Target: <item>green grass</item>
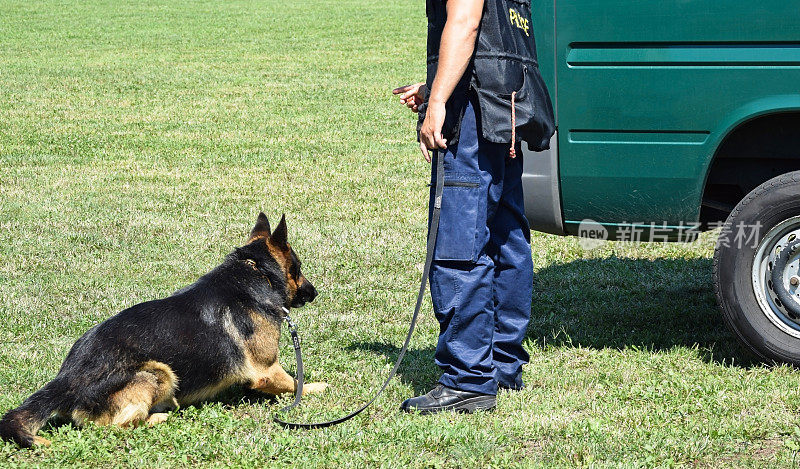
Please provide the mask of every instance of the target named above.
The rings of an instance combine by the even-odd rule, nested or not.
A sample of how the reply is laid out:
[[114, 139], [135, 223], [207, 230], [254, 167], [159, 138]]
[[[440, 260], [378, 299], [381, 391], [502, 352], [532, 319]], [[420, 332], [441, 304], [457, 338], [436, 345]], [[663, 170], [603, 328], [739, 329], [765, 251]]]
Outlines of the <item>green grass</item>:
[[[291, 241], [303, 259], [305, 272], [322, 293], [316, 302], [295, 313], [304, 338], [308, 378], [332, 383], [327, 393], [307, 399], [295, 419], [335, 417], [369, 399], [395, 358], [409, 320], [424, 244], [428, 167], [419, 156], [413, 136], [415, 121], [390, 95], [391, 88], [423, 78], [425, 13], [421, 2], [364, 0], [264, 1], [89, 1], [85, 2], [0, 0], [0, 322], [0, 412], [15, 406], [54, 376], [69, 347], [85, 330], [131, 304], [167, 295], [202, 275], [243, 240], [260, 209], [273, 217], [288, 214]], [[533, 358], [525, 370], [526, 390], [500, 396], [496, 412], [476, 415], [405, 416], [397, 411], [400, 401], [428, 388], [439, 376], [431, 358], [438, 328], [428, 305], [399, 377], [370, 410], [345, 425], [320, 431], [294, 432], [279, 429], [269, 421], [280, 404], [237, 389], [203, 406], [180, 409], [162, 426], [129, 430], [52, 424], [43, 430], [54, 446], [24, 452], [9, 444], [0, 445], [0, 460], [20, 466], [295, 466], [299, 467], [708, 466], [790, 466], [798, 463], [800, 375], [788, 367], [765, 367], [753, 361], [724, 329], [710, 286], [712, 235], [692, 245], [610, 245], [584, 252], [575, 240], [535, 234], [533, 240], [536, 280], [533, 317], [526, 344]], [[293, 370], [291, 349], [284, 338], [282, 360]]]

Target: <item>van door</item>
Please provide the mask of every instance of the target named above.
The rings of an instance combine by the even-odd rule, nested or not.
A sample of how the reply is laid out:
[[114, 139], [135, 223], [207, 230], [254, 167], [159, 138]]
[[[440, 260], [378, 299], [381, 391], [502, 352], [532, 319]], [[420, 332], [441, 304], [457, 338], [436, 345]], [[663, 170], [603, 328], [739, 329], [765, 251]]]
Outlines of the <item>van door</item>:
[[728, 127], [729, 116], [756, 99], [796, 92], [800, 77], [800, 32], [797, 28], [797, 4], [775, 0], [757, 3], [734, 0], [722, 1], [556, 0], [556, 65], [559, 160], [563, 210], [567, 232], [575, 234], [582, 219], [592, 219], [605, 224], [679, 225], [698, 221], [707, 168], [720, 141]]

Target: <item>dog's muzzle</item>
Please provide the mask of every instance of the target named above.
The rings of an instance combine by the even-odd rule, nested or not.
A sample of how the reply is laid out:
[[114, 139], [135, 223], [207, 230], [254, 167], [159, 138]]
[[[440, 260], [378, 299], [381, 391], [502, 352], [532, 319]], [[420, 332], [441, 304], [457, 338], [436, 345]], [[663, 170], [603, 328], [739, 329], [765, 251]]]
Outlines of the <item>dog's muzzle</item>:
[[314, 286], [309, 282], [305, 280], [298, 288], [291, 305], [293, 307], [301, 307], [307, 303], [312, 301], [317, 297], [318, 293]]

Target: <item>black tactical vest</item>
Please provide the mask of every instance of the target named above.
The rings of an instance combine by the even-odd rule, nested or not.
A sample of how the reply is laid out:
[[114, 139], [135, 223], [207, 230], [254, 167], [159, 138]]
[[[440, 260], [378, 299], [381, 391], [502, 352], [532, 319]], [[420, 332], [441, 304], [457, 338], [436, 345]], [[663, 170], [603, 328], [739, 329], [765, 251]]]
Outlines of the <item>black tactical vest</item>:
[[[516, 118], [516, 139], [526, 141], [533, 150], [543, 150], [549, 148], [549, 141], [555, 130], [555, 125], [551, 100], [538, 68], [531, 18], [530, 0], [485, 0], [484, 8], [473, 58], [464, 76], [446, 105], [447, 115], [443, 130], [443, 137], [452, 144], [458, 140], [459, 126], [469, 96], [477, 98], [479, 122], [484, 139], [496, 143], [510, 143], [512, 138], [512, 93], [516, 92], [514, 102]], [[427, 73], [427, 85], [430, 90], [437, 71], [440, 42], [446, 19], [446, 0], [427, 0], [426, 5], [428, 20]], [[423, 122], [427, 105], [420, 109], [419, 123]]]

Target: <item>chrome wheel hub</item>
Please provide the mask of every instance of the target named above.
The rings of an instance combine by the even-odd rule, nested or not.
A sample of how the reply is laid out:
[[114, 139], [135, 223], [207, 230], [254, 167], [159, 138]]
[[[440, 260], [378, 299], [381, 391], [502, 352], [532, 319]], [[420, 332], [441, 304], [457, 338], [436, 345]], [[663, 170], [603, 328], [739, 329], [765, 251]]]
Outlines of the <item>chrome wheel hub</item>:
[[776, 258], [784, 247], [800, 238], [800, 216], [789, 219], [772, 228], [761, 241], [756, 252], [753, 264], [752, 281], [755, 294], [760, 307], [768, 319], [777, 327], [789, 335], [800, 338], [800, 315], [791, 312], [800, 309], [800, 283], [796, 280], [800, 278], [800, 250], [791, 255], [783, 270], [780, 274], [784, 287], [791, 293], [793, 301], [797, 301], [797, 305], [789, 309], [779, 300], [772, 281]]

